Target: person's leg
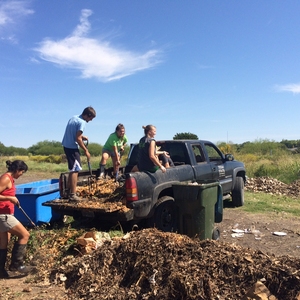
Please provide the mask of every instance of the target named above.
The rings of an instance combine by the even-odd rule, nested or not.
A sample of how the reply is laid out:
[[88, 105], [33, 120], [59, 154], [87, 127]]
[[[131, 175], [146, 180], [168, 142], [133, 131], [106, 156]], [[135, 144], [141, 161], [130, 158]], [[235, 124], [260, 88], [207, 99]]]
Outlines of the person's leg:
[[77, 183], [78, 179], [78, 172], [70, 172], [69, 174], [68, 181], [68, 185], [70, 190], [70, 194], [76, 194]]
[[30, 236], [29, 232], [26, 229], [19, 221], [13, 228], [9, 230], [10, 233], [17, 236], [19, 238], [18, 239], [15, 243], [12, 250], [11, 263], [9, 267], [10, 272], [11, 271], [18, 271], [24, 273], [29, 273], [32, 269], [31, 267], [25, 266], [23, 262], [26, 254], [26, 250], [28, 241]]
[[175, 167], [173, 160], [172, 161], [171, 157], [168, 158], [168, 163], [170, 167]]
[[103, 150], [102, 152], [102, 156], [99, 167], [100, 168], [100, 172], [99, 176], [100, 178], [104, 178], [104, 173], [106, 164], [108, 159], [109, 159], [110, 155], [106, 150]]
[[119, 168], [119, 165], [117, 165], [117, 158], [114, 154], [114, 156], [112, 156], [113, 170], [114, 168], [114, 175], [115, 175]]
[[110, 154], [108, 152], [104, 151], [103, 150], [102, 157], [100, 163], [100, 164], [105, 165], [106, 165], [108, 158], [109, 160]]
[[10, 236], [11, 236], [9, 232], [0, 232], [0, 249], [6, 249], [8, 245], [9, 239], [10, 241]]
[[168, 159], [164, 154], [160, 154], [159, 157], [160, 161], [161, 159], [162, 164], [165, 168], [169, 168], [170, 166], [168, 160]]
[[80, 201], [81, 199], [76, 195], [78, 176], [78, 172], [82, 169], [81, 164], [80, 153], [78, 149], [66, 149], [65, 152], [67, 155], [69, 171], [70, 171], [68, 179], [68, 185], [69, 193], [68, 197], [70, 201]]
[[10, 234], [7, 232], [0, 232], [0, 278], [9, 278], [9, 275], [5, 269], [5, 267], [7, 256], [7, 248], [10, 237]]
[[135, 164], [130, 172], [139, 172], [138, 166], [136, 165]]

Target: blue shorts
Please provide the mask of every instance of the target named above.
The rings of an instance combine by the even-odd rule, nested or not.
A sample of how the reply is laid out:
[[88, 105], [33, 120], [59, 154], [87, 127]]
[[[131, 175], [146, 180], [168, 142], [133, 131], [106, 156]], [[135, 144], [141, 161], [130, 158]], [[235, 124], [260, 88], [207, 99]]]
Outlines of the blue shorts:
[[79, 149], [75, 149], [65, 148], [64, 146], [64, 152], [65, 152], [68, 163], [68, 167], [70, 172], [77, 172], [81, 170], [82, 170], [81, 164], [80, 155]]

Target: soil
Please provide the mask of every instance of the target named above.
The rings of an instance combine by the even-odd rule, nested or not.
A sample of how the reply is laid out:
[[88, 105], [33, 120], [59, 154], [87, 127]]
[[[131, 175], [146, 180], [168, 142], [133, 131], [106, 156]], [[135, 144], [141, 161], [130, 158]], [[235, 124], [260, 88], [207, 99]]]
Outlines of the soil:
[[[106, 242], [100, 247], [88, 255], [73, 258], [56, 269], [49, 270], [49, 280], [38, 281], [35, 274], [24, 277], [17, 277], [14, 273], [10, 279], [0, 279], [0, 299], [157, 299], [272, 299], [289, 300], [300, 299], [300, 218], [288, 218], [284, 215], [266, 214], [254, 214], [246, 213], [238, 208], [225, 207], [223, 213], [223, 222], [216, 224], [220, 232], [220, 240], [216, 241], [208, 240], [204, 241], [173, 233], [163, 233], [153, 229], [145, 229], [131, 232], [124, 238], [117, 238]], [[262, 282], [275, 298], [242, 298], [257, 282]], [[252, 190], [257, 189], [258, 184], [253, 184]], [[263, 185], [268, 185], [268, 179]]]

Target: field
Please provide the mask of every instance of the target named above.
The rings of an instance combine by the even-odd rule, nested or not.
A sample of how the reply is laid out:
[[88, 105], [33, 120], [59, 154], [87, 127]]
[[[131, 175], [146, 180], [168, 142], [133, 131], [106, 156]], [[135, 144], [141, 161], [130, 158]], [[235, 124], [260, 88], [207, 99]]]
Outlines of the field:
[[[76, 248], [76, 239], [82, 233], [92, 229], [88, 227], [83, 228], [74, 223], [70, 223], [61, 228], [40, 228], [36, 230], [31, 229], [31, 241], [28, 262], [36, 264], [38, 272], [23, 278], [13, 277], [8, 280], [0, 280], [0, 299], [159, 299], [240, 299], [259, 279], [277, 299], [299, 299], [300, 293], [300, 212], [298, 182], [287, 178], [283, 181], [268, 177], [262, 177], [264, 183], [246, 187], [245, 198], [245, 206], [238, 208], [230, 207], [230, 202], [225, 202], [223, 221], [215, 225], [220, 229], [220, 241], [201, 241], [173, 233], [162, 233], [155, 230], [144, 229], [133, 231], [123, 239], [118, 236], [107, 242], [97, 250], [93, 251], [90, 256], [81, 256]], [[64, 169], [63, 164], [57, 168], [47, 167], [39, 170], [32, 162], [30, 170], [19, 179], [16, 184], [50, 178], [57, 178]], [[263, 169], [267, 175], [275, 171], [270, 169], [267, 162], [264, 167], [257, 161], [248, 163], [252, 174]], [[284, 159], [284, 163], [277, 162], [278, 168], [283, 171], [294, 166], [294, 170], [299, 162]], [[149, 278], [155, 276], [154, 284]], [[99, 230], [93, 226], [92, 230]]]
[[[131, 233], [130, 237], [123, 242], [118, 238], [113, 242], [107, 243], [89, 258], [81, 258], [76, 251], [70, 252], [78, 236], [90, 229], [77, 227], [75, 223], [64, 228], [31, 230], [32, 242], [30, 252], [31, 260], [38, 268], [38, 273], [23, 278], [13, 277], [8, 280], [0, 280], [0, 299], [80, 299], [128, 299], [140, 299], [140, 293], [149, 294], [142, 299], [155, 299], [153, 292], [161, 299], [171, 299], [170, 295], [174, 292], [174, 299], [214, 299], [216, 291], [223, 297], [217, 299], [240, 299], [241, 295], [263, 276], [267, 278], [266, 286], [274, 293], [276, 281], [283, 280], [282, 286], [277, 292], [277, 296], [281, 294], [281, 299], [292, 299], [300, 290], [300, 282], [291, 289], [289, 280], [294, 280], [299, 272], [300, 260], [300, 218], [291, 213], [278, 208], [279, 201], [290, 201], [296, 208], [298, 199], [288, 198], [284, 195], [270, 195], [246, 191], [245, 207], [235, 208], [230, 207], [230, 203], [225, 203], [223, 221], [217, 225], [221, 233], [220, 241], [211, 244], [199, 245], [199, 241], [175, 234], [164, 234], [159, 232], [143, 230]], [[262, 213], [250, 212], [253, 204], [258, 204], [262, 200], [275, 208]], [[210, 270], [206, 275], [208, 282], [201, 287], [195, 277], [196, 268]], [[150, 288], [146, 281], [146, 274], [152, 274], [154, 269], [158, 269], [156, 291]], [[188, 289], [186, 280], [197, 287], [198, 293], [204, 298], [195, 298], [191, 295], [196, 292]], [[220, 261], [229, 268], [225, 275], [217, 274], [215, 268], [219, 268]], [[232, 273], [238, 264], [240, 269], [235, 279], [236, 283], [233, 290]], [[238, 238], [233, 235], [232, 229], [248, 231]], [[27, 179], [31, 181], [40, 180], [41, 173], [37, 173], [35, 178], [32, 173]], [[98, 272], [91, 275], [92, 270], [95, 263], [105, 274]], [[59, 281], [59, 274], [67, 274], [67, 282]], [[297, 273], [290, 277], [280, 273], [284, 270]], [[169, 264], [173, 271], [167, 274], [163, 264]], [[273, 232], [285, 232], [286, 236], [276, 236]], [[275, 268], [271, 270], [269, 264], [273, 265], [275, 261], [280, 271]], [[76, 280], [78, 272], [83, 272], [80, 281]], [[247, 279], [243, 277], [245, 272], [251, 272]], [[83, 271], [78, 271], [84, 265], [89, 266]], [[69, 251], [72, 258], [64, 258]], [[132, 273], [132, 278], [126, 272], [126, 268]], [[197, 266], [199, 258], [201, 254], [201, 265]], [[190, 258], [189, 263], [185, 260], [191, 255], [195, 256]], [[113, 256], [117, 265], [110, 260]], [[90, 292], [92, 286], [96, 293]], [[212, 288], [216, 283], [219, 288]], [[124, 285], [126, 278], [130, 281]], [[96, 292], [100, 286], [102, 291]], [[48, 282], [51, 276], [53, 282]], [[95, 283], [103, 281], [101, 285]], [[200, 271], [199, 276], [204, 276]]]

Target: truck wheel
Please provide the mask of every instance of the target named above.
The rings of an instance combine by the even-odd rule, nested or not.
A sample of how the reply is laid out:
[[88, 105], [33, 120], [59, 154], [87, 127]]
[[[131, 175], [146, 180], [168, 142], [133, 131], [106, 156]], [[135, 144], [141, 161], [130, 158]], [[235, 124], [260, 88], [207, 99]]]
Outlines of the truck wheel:
[[81, 213], [79, 212], [74, 212], [73, 216], [72, 216], [74, 221], [81, 222], [83, 219], [83, 217]]
[[232, 192], [232, 202], [235, 207], [239, 207], [244, 205], [244, 181], [242, 177], [236, 177], [236, 179], [233, 191]]
[[168, 232], [176, 231], [177, 219], [176, 207], [175, 205], [174, 198], [167, 196], [163, 196], [165, 197], [160, 198], [157, 203], [155, 208], [154, 215], [149, 219], [149, 223], [148, 223], [150, 227], [154, 227], [161, 231]]
[[220, 238], [220, 230], [217, 228], [216, 227], [213, 231], [212, 238], [214, 240], [219, 240]]

